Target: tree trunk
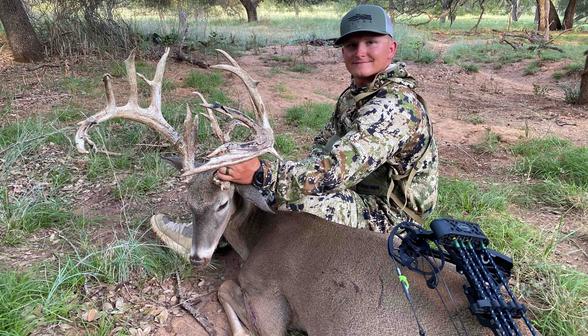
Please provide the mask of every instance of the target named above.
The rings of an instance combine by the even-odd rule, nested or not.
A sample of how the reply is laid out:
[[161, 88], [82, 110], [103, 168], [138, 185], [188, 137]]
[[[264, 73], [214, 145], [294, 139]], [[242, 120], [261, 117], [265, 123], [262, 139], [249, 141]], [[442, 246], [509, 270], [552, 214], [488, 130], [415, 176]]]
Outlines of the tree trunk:
[[578, 104], [584, 105], [588, 104], [588, 50], [586, 50], [584, 54], [586, 55], [585, 67], [583, 72], [581, 76], [580, 93], [578, 99]]
[[547, 42], [549, 39], [549, 3], [552, 1], [546, 0], [537, 0], [537, 12], [539, 15], [539, 19], [537, 25], [537, 30], [544, 33], [544, 38]]
[[511, 17], [512, 21], [518, 21], [518, 17], [519, 3], [520, 0], [511, 0]]
[[245, 8], [246, 10], [248, 22], [256, 22], [258, 21], [257, 10], [258, 3], [262, 1], [260, 0], [240, 0], [240, 1]]
[[440, 23], [445, 23], [447, 15], [449, 14], [450, 16], [450, 12], [452, 1], [453, 0], [442, 0], [441, 4], [442, 8], [442, 12], [439, 18]]
[[566, 8], [563, 23], [563, 29], [567, 30], [573, 28], [574, 17], [576, 12], [576, 5], [577, 1], [575, 0], [569, 0], [568, 4]]
[[21, 0], [0, 0], [0, 21], [3, 26], [15, 61], [22, 62], [31, 62], [43, 60], [43, 47], [39, 41], [30, 21], [29, 17]]
[[552, 1], [550, 0], [549, 1], [550, 6], [549, 15], [549, 25], [550, 31], [562, 30], [562, 25], [556, 9]]

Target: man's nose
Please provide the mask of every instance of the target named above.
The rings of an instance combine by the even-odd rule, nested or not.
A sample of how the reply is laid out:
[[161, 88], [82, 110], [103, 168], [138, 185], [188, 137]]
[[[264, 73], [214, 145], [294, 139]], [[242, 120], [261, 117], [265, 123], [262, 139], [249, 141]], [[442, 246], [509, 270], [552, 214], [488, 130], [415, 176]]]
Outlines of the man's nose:
[[359, 43], [355, 51], [356, 56], [363, 56], [366, 54], [367, 50], [367, 45], [364, 43]]

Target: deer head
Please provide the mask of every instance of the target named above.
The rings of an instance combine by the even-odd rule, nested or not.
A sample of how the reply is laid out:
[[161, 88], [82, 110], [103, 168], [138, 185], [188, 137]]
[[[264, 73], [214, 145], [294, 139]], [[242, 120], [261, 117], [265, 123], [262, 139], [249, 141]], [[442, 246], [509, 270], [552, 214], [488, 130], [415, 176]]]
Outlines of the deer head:
[[[90, 145], [95, 151], [111, 153], [104, 149], [99, 149], [89, 137], [88, 132], [92, 126], [110, 119], [120, 118], [135, 121], [146, 125], [162, 135], [177, 151], [178, 157], [165, 158], [181, 171], [188, 188], [186, 200], [193, 214], [193, 242], [191, 254], [191, 260], [194, 264], [201, 265], [207, 264], [227, 225], [239, 208], [240, 200], [247, 199], [270, 211], [258, 192], [250, 186], [234, 186], [227, 182], [215, 180], [213, 170], [225, 166], [242, 162], [269, 152], [279, 157], [274, 148], [274, 135], [270, 126], [267, 112], [256, 87], [258, 82], [253, 80], [237, 63], [232, 57], [222, 50], [216, 50], [226, 57], [230, 64], [221, 64], [211, 67], [228, 71], [234, 74], [243, 81], [249, 93], [255, 114], [255, 121], [240, 111], [217, 103], [209, 104], [200, 93], [195, 92], [201, 100], [206, 113], [202, 115], [210, 121], [214, 135], [223, 143], [211, 152], [199, 158], [199, 163], [195, 162], [196, 155], [199, 114], [193, 114], [187, 105], [182, 135], [167, 122], [161, 113], [161, 92], [163, 76], [169, 49], [168, 47], [158, 63], [153, 80], [149, 80], [135, 71], [134, 50], [125, 62], [130, 89], [128, 102], [122, 106], [116, 106], [110, 75], [106, 73], [103, 78], [106, 92], [107, 103], [104, 109], [81, 122], [75, 138], [76, 147], [80, 153], [87, 153], [86, 144]], [[151, 102], [147, 108], [140, 107], [138, 103], [137, 84], [137, 75], [151, 87]], [[245, 142], [231, 142], [231, 133], [238, 124], [254, 130], [255, 135], [253, 139]], [[214, 112], [224, 114], [232, 119], [225, 130], [221, 129]]]

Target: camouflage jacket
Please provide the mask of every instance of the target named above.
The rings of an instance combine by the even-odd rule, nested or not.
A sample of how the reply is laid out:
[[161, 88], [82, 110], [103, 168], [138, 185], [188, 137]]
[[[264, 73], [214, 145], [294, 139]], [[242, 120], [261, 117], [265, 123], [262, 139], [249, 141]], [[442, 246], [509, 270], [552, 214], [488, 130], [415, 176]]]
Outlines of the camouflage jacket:
[[[344, 91], [338, 100], [335, 111], [329, 122], [316, 138], [310, 156], [300, 161], [280, 161], [267, 164], [265, 188], [273, 191], [278, 204], [295, 202], [307, 194], [317, 195], [349, 188], [360, 194], [378, 195], [385, 199], [392, 181], [394, 194], [411, 209], [421, 216], [425, 216], [433, 210], [437, 197], [438, 163], [437, 151], [428, 114], [419, 96], [413, 91], [417, 82], [406, 72], [404, 63], [393, 63], [366, 87], [356, 88], [353, 84]], [[412, 168], [416, 171], [410, 174]]]

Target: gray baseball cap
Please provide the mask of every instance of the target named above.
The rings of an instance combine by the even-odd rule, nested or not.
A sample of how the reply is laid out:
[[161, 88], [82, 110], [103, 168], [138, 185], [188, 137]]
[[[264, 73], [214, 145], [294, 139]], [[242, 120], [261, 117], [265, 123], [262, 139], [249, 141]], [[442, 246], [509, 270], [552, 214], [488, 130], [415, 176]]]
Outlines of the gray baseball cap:
[[342, 19], [340, 25], [340, 37], [335, 42], [335, 46], [341, 46], [345, 39], [352, 34], [359, 32], [372, 32], [393, 37], [393, 27], [390, 16], [387, 13], [382, 7], [375, 5], [358, 5], [347, 13]]

